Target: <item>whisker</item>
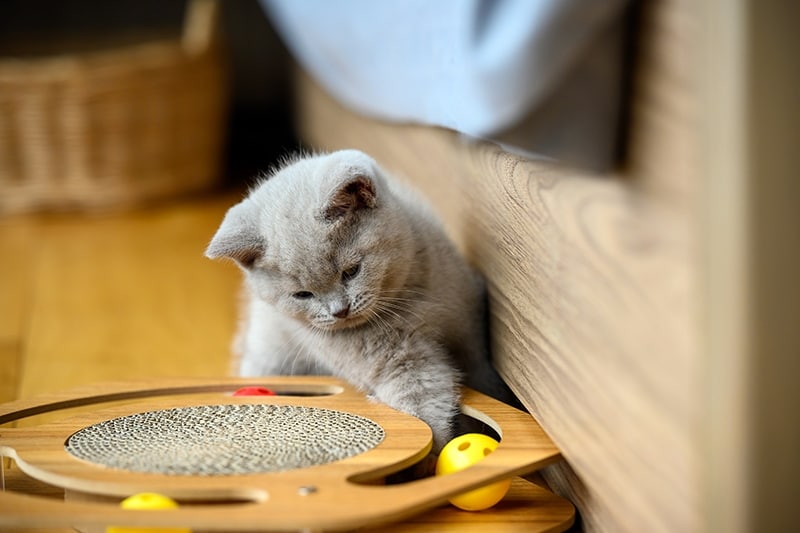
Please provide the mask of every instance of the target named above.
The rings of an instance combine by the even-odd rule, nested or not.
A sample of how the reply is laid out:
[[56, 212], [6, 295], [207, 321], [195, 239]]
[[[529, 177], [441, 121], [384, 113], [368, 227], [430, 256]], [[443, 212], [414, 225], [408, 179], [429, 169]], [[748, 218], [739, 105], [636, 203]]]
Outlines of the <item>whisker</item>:
[[[405, 325], [412, 326], [412, 322], [405, 316], [397, 310], [391, 308], [380, 302], [377, 302], [376, 306], [378, 310], [393, 317], [397, 320], [404, 323]], [[412, 314], [412, 315], [419, 320], [419, 317]]]
[[408, 287], [400, 287], [396, 288], [380, 288], [381, 292], [412, 292], [422, 294], [425, 292], [423, 291]]
[[287, 369], [290, 375], [295, 375], [297, 366], [302, 355], [308, 355], [309, 350], [303, 341], [307, 339], [308, 336], [304, 329], [295, 329], [287, 342], [292, 344], [290, 353], [292, 355], [289, 368]]
[[369, 314], [370, 312], [369, 322], [376, 325], [381, 331], [384, 335], [388, 336], [392, 334], [394, 330], [391, 326], [380, 314], [377, 310], [370, 309]]
[[421, 299], [418, 297], [423, 297], [427, 295], [427, 292], [410, 289], [383, 289], [378, 293], [382, 297], [387, 296], [408, 295], [416, 298], [413, 299]]
[[320, 348], [323, 343], [325, 336], [330, 333], [326, 331], [312, 326], [310, 327], [301, 327], [293, 330], [286, 343], [289, 363], [289, 367], [285, 369], [291, 375], [295, 375], [302, 360], [305, 364], [309, 364], [318, 370], [322, 367], [314, 354], [322, 351]]
[[[424, 316], [412, 308], [410, 304], [408, 305], [404, 302], [400, 303], [388, 301], [380, 301], [379, 304], [380, 308], [388, 312], [392, 311], [395, 316], [400, 315], [408, 315], [421, 321], [424, 320]], [[411, 322], [406, 321], [407, 323]]]

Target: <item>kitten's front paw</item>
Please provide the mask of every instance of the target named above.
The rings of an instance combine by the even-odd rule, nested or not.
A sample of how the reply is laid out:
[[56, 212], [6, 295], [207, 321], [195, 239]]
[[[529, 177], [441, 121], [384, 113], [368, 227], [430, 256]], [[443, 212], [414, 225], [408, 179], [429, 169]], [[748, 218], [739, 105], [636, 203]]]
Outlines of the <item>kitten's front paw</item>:
[[421, 462], [417, 463], [414, 467], [414, 472], [417, 478], [425, 477], [429, 477], [435, 475], [437, 461], [438, 459], [438, 455], [433, 453], [429, 453]]
[[415, 388], [412, 381], [399, 386], [395, 384], [385, 384], [375, 390], [375, 397], [380, 401], [396, 409], [416, 417], [425, 422], [431, 428], [433, 439], [432, 453], [438, 454], [442, 447], [454, 437], [454, 423], [459, 410], [459, 397], [455, 387], [447, 388], [439, 388], [435, 390]]
[[423, 460], [397, 473], [390, 475], [387, 479], [387, 484], [392, 484], [405, 483], [428, 477], [433, 477], [435, 473], [438, 456], [430, 452]]

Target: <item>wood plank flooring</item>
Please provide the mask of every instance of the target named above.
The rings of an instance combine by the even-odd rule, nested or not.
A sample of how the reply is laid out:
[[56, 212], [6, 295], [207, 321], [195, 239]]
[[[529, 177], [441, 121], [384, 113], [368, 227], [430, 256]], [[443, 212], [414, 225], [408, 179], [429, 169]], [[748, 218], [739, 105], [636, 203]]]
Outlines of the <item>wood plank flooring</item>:
[[236, 297], [241, 276], [233, 265], [213, 262], [203, 257], [203, 250], [226, 210], [239, 196], [227, 194], [220, 197], [172, 204], [124, 214], [21, 216], [0, 219], [0, 401], [107, 380], [175, 376], [221, 376], [229, 372], [230, 344], [236, 322]]

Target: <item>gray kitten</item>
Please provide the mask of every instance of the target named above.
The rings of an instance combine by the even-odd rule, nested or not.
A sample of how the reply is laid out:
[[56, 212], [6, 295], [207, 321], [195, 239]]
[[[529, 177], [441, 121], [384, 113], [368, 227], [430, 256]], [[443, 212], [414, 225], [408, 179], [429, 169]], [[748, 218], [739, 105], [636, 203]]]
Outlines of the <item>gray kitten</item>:
[[424, 203], [385, 174], [369, 156], [353, 149], [329, 154], [297, 158], [257, 185], [246, 199], [229, 210], [206, 252], [208, 258], [228, 257], [243, 269], [249, 295], [248, 312], [239, 335], [240, 375], [249, 376], [284, 374], [330, 374], [343, 378], [376, 399], [425, 420], [433, 430], [435, 452], [453, 436], [453, 420], [459, 409], [459, 386], [462, 382], [504, 400], [511, 394], [489, 363], [485, 334], [483, 282], [462, 259]]

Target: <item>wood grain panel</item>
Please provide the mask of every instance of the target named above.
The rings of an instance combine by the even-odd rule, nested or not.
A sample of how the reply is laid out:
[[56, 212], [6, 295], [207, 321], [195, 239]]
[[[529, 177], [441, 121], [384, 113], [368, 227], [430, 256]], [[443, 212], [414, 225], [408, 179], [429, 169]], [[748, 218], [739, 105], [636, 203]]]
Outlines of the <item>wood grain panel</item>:
[[[693, 386], [694, 369], [690, 357], [688, 333], [691, 329], [685, 236], [675, 235], [669, 216], [639, 206], [646, 201], [612, 178], [584, 177], [518, 162], [513, 156], [488, 148], [474, 152], [479, 176], [503, 176], [500, 185], [476, 178], [471, 205], [480, 206], [473, 222], [475, 257], [491, 257], [491, 267], [483, 269], [489, 279], [494, 355], [502, 374], [556, 439], [576, 473], [593, 495], [593, 505], [584, 506], [584, 520], [595, 528], [612, 523], [626, 530], [685, 529], [695, 518], [692, 478], [696, 390]], [[624, 520], [604, 513], [626, 508]]]
[[390, 125], [356, 116], [338, 105], [302, 76], [298, 86], [300, 130], [312, 145], [327, 149], [359, 147], [422, 190], [442, 216], [449, 233], [489, 281], [494, 356], [500, 371], [560, 447], [570, 466], [550, 467], [547, 480], [578, 503], [585, 528], [597, 531], [689, 531], [700, 525], [701, 503], [697, 466], [701, 453], [701, 424], [705, 395], [700, 382], [702, 362], [698, 355], [695, 237], [696, 105], [690, 50], [694, 22], [683, 1], [651, 2], [642, 12], [642, 34], [647, 39], [637, 54], [641, 67], [634, 82], [628, 160], [618, 172], [600, 175], [517, 157], [487, 143], [471, 141], [446, 130], [405, 125]]
[[795, 2], [738, 0], [731, 1], [707, 0], [701, 7], [706, 20], [714, 22], [704, 34], [704, 115], [708, 130], [703, 202], [706, 213], [704, 263], [706, 272], [704, 321], [709, 325], [704, 348], [709, 362], [707, 378], [710, 402], [706, 433], [708, 453], [702, 466], [705, 477], [710, 532], [788, 531], [796, 529], [800, 518], [796, 486], [800, 470], [800, 419], [795, 412], [800, 399], [797, 377], [800, 373], [800, 287], [796, 281], [800, 265], [800, 242], [795, 233], [800, 224], [800, 195], [797, 102], [800, 91], [800, 65], [795, 54], [800, 47], [800, 36], [794, 23], [800, 16], [800, 4]]

